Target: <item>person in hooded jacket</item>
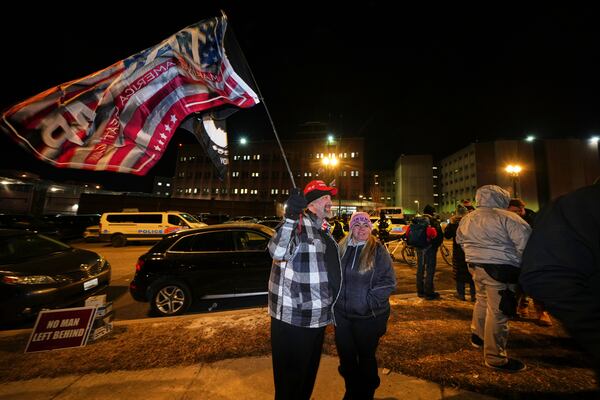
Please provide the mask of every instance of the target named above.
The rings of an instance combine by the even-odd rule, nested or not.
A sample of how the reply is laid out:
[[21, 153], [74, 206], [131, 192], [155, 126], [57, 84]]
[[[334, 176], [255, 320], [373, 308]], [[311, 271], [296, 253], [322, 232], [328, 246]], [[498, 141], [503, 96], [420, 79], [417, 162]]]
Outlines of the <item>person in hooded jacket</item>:
[[486, 185], [479, 188], [476, 193], [477, 209], [464, 216], [457, 229], [456, 242], [462, 246], [468, 265], [476, 286], [476, 296], [471, 325], [471, 344], [475, 347], [484, 349], [484, 361], [486, 366], [506, 372], [517, 372], [526, 369], [525, 363], [513, 358], [508, 358], [506, 348], [508, 337], [508, 320], [510, 315], [516, 312], [516, 299], [515, 294], [522, 255], [531, 233], [531, 228], [522, 218], [507, 209], [510, 199], [509, 193], [497, 185]]
[[344, 399], [373, 399], [374, 393], [380, 382], [375, 354], [381, 336], [385, 334], [390, 313], [389, 297], [396, 288], [396, 280], [391, 258], [385, 246], [371, 234], [372, 224], [368, 214], [364, 212], [354, 212], [350, 220], [350, 232], [339, 244], [342, 269], [341, 289], [334, 303], [335, 341], [340, 363], [338, 370], [344, 379], [346, 391]]

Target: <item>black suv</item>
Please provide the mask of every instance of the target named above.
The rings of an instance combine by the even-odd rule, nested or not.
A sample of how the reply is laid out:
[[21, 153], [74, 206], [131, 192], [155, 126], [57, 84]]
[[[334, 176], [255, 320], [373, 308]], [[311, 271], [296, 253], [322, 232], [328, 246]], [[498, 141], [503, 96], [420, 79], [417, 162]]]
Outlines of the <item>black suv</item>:
[[183, 230], [167, 236], [138, 259], [134, 278], [130, 284], [130, 293], [135, 300], [149, 302], [152, 310], [155, 314], [163, 316], [176, 315], [186, 312], [193, 300], [200, 299], [251, 296], [267, 293], [268, 283], [272, 260], [266, 246], [276, 231], [263, 225], [243, 223], [229, 223], [188, 230]]

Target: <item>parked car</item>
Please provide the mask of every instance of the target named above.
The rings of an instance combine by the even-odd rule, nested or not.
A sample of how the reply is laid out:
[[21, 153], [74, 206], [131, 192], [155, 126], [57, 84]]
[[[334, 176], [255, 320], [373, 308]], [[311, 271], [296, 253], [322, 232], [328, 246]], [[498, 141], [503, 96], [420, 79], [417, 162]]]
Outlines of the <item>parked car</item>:
[[219, 224], [229, 220], [230, 216], [227, 214], [220, 214], [204, 213], [200, 213], [202, 214], [197, 214], [196, 217], [199, 221], [209, 225]]
[[253, 223], [257, 223], [258, 219], [256, 217], [248, 216], [233, 216], [228, 220], [223, 223], [233, 223], [242, 222]]
[[267, 219], [258, 221], [258, 223], [269, 227], [274, 229], [276, 228], [283, 223], [283, 218], [278, 218], [280, 219]]
[[106, 290], [110, 282], [111, 272], [110, 263], [95, 252], [73, 248], [66, 244], [40, 234], [21, 230], [0, 229], [0, 323], [5, 324], [33, 317], [42, 309], [64, 308], [76, 304], [82, 304], [86, 298]]
[[199, 299], [249, 296], [266, 293], [272, 261], [266, 246], [276, 231], [263, 225], [246, 223], [231, 223], [227, 224], [212, 225], [198, 229], [181, 231], [168, 235], [137, 260], [135, 276], [130, 284], [130, 293], [135, 300], [149, 303], [154, 314], [167, 316], [185, 313], [194, 300]]
[[133, 241], [158, 241], [167, 234], [181, 230], [197, 228], [208, 225], [199, 221], [193, 216], [185, 212], [175, 211], [151, 212], [127, 211], [125, 212], [107, 212], [102, 214], [100, 221], [100, 239], [103, 241], [110, 241], [114, 247], [121, 247], [127, 245], [128, 240]]
[[44, 220], [54, 223], [58, 231], [58, 239], [62, 241], [77, 239], [83, 237], [86, 227], [93, 225], [98, 225], [100, 221], [100, 214], [86, 214], [74, 215], [56, 214], [58, 215], [45, 216]]
[[93, 226], [88, 226], [83, 233], [83, 237], [86, 242], [96, 242], [100, 241], [100, 226], [98, 225], [91, 225]]
[[59, 239], [60, 235], [58, 228], [54, 222], [45, 220], [43, 218], [27, 214], [13, 214], [7, 213], [5, 214], [0, 214], [0, 228], [24, 230], [32, 232], [37, 232], [53, 238]]

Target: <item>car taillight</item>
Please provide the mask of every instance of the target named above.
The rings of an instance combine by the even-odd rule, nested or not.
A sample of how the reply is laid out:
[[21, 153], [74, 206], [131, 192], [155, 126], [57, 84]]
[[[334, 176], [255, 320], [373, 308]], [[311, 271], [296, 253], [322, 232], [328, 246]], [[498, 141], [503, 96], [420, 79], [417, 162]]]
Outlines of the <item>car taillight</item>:
[[144, 259], [143, 261], [140, 257], [137, 262], [135, 268], [137, 273], [138, 272], [142, 269], [142, 268], [144, 264]]

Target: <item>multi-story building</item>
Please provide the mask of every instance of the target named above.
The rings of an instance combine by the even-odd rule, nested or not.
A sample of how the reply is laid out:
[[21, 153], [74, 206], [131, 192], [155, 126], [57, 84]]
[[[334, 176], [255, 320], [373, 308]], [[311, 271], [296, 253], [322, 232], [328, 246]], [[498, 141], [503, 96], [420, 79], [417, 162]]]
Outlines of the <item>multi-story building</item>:
[[433, 205], [437, 204], [438, 193], [434, 191], [434, 178], [437, 183], [437, 168], [433, 163], [433, 159], [431, 155], [401, 155], [396, 162], [395, 167], [395, 206], [399, 206], [403, 208], [405, 214], [414, 214], [422, 211], [424, 206], [428, 204]]
[[[277, 141], [234, 141], [229, 143], [229, 170], [223, 180], [219, 179], [216, 170], [200, 145], [185, 145], [179, 148], [175, 176], [173, 180], [173, 196], [177, 197], [222, 200], [252, 201], [269, 199], [281, 203], [289, 196], [289, 190], [294, 186], [302, 188], [311, 180], [320, 179], [328, 183], [334, 183], [339, 191], [334, 207], [336, 211], [341, 206], [342, 210], [349, 212], [356, 208], [360, 203], [364, 194], [364, 138], [343, 138], [313, 134], [300, 134], [297, 139], [281, 141], [294, 179], [293, 184]], [[334, 158], [336, 163], [330, 163]]]
[[[477, 187], [488, 184], [498, 185], [509, 191], [513, 196], [522, 198], [529, 208], [537, 210], [552, 199], [593, 182], [600, 174], [600, 159], [598, 155], [598, 144], [579, 139], [546, 139], [529, 142], [520, 140], [503, 140], [481, 143], [473, 143], [445, 158], [441, 161], [442, 195], [440, 203], [441, 212], [451, 213], [460, 199], [474, 199]], [[519, 167], [511, 172], [507, 171], [508, 166]]]
[[395, 172], [392, 170], [380, 170], [376, 171], [368, 172], [367, 187], [365, 194], [365, 199], [369, 200], [382, 206], [395, 206], [396, 188], [396, 181]]
[[172, 182], [173, 178], [171, 177], [157, 176], [154, 178], [153, 189], [153, 194], [164, 197], [171, 197], [173, 190]]

